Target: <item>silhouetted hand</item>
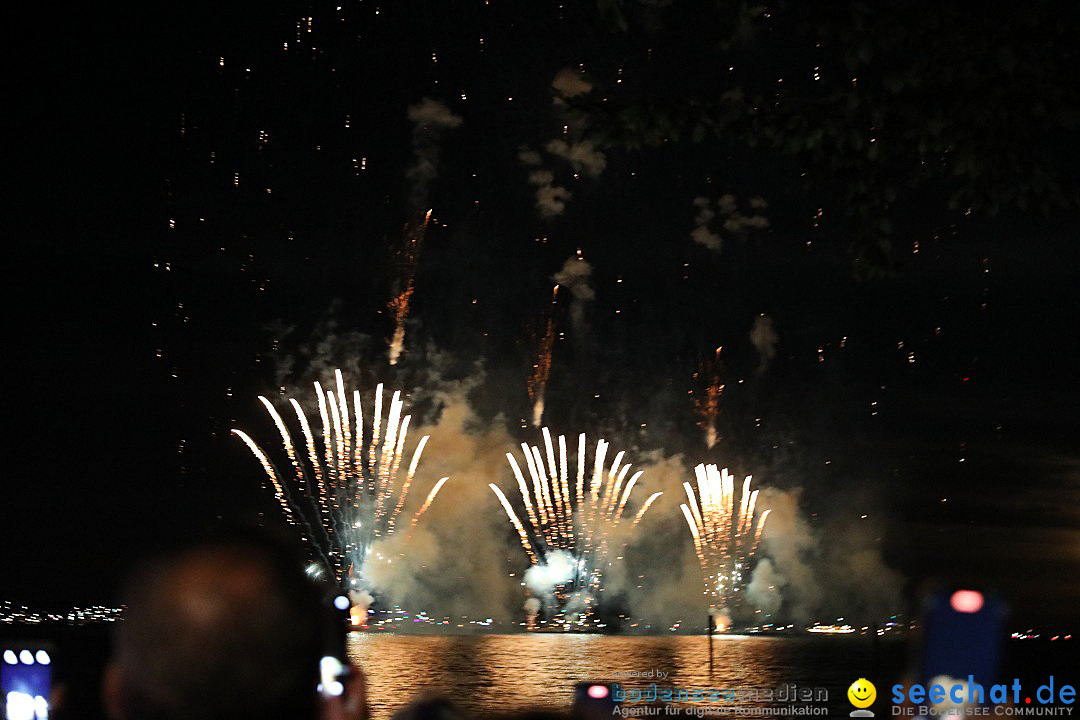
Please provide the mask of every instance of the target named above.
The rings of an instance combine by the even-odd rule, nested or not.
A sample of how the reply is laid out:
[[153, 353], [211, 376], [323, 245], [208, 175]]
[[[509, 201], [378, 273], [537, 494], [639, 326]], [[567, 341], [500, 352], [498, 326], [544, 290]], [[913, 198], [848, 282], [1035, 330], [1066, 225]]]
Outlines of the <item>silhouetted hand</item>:
[[366, 720], [370, 717], [365, 676], [359, 667], [350, 663], [348, 677], [344, 683], [344, 693], [340, 697], [327, 698], [323, 699], [322, 720]]

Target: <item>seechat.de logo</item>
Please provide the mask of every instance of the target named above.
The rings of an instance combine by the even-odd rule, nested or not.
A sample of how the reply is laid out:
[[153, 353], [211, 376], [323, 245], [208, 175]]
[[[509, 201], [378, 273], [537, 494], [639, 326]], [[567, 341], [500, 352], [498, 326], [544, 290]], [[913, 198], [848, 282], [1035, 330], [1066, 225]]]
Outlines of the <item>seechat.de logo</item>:
[[870, 681], [864, 678], [859, 678], [848, 687], [847, 694], [848, 700], [856, 709], [849, 713], [850, 717], [874, 717], [873, 711], [867, 709], [873, 704], [876, 698], [876, 688]]

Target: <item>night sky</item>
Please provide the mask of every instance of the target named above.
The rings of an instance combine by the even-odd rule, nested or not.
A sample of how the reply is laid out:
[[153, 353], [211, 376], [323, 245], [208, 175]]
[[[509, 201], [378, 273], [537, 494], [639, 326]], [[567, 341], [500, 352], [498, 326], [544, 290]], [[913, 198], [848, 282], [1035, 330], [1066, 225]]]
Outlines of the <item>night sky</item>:
[[[578, 252], [591, 267], [592, 300], [559, 299], [546, 421], [561, 432], [603, 433], [626, 447], [733, 465], [780, 489], [800, 487], [807, 516], [868, 513], [884, 518], [883, 558], [915, 587], [926, 576], [961, 578], [1008, 588], [1018, 618], [1035, 624], [1073, 618], [1080, 587], [1080, 458], [1078, 454], [1076, 98], [1065, 79], [1076, 61], [1063, 40], [1078, 29], [1074, 10], [1048, 2], [968, 17], [910, 1], [850, 13], [775, 5], [741, 17], [738, 4], [445, 2], [427, 3], [199, 3], [154, 10], [25, 11], [15, 17], [10, 179], [9, 307], [6, 349], [8, 438], [0, 511], [5, 572], [1, 599], [55, 606], [109, 602], [132, 558], [179, 535], [275, 512], [257, 467], [228, 430], [264, 422], [255, 395], [304, 387], [327, 362], [362, 368], [361, 387], [383, 381], [403, 387], [482, 375], [470, 398], [478, 416], [532, 441], [526, 387], [556, 272]], [[431, 207], [433, 221], [422, 246], [403, 362], [386, 364], [401, 229]], [[407, 109], [428, 97], [462, 119], [438, 137], [438, 173], [420, 199], [407, 175], [417, 152]], [[698, 373], [721, 345], [719, 443], [708, 451], [694, 406], [706, 383]], [[546, 217], [537, 206], [537, 169], [570, 194], [561, 213]], [[729, 124], [700, 123], [737, 88], [754, 108]], [[763, 312], [776, 328], [775, 356], [764, 360], [749, 334]], [[604, 161], [571, 162], [548, 148], [552, 140], [588, 144]], [[692, 238], [700, 216], [694, 199], [706, 197], [719, 250]], [[944, 154], [920, 147], [918, 130], [943, 113]], [[566, 98], [551, 83], [564, 68], [592, 89]], [[765, 216], [768, 227], [723, 227], [730, 202], [742, 217]], [[865, 110], [831, 116], [855, 87]]]

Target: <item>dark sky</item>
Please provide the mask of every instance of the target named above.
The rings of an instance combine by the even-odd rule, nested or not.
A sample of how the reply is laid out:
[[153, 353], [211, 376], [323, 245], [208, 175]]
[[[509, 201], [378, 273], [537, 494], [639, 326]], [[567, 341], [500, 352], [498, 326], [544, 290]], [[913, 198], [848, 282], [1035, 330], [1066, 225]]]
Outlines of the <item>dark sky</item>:
[[[840, 73], [830, 57], [778, 45], [765, 19], [745, 47], [726, 56], [706, 34], [685, 37], [658, 2], [626, 34], [613, 31], [591, 3], [572, 11], [547, 3], [350, 4], [242, 3], [126, 13], [108, 8], [53, 15], [42, 9], [20, 15], [12, 96], [17, 123], [10, 165], [14, 252], [8, 263], [8, 460], [0, 506], [5, 562], [4, 599], [59, 604], [107, 601], [130, 558], [174, 535], [270, 509], [254, 469], [226, 434], [259, 414], [253, 396], [272, 387], [283, 356], [299, 359], [289, 383], [309, 380], [302, 347], [333, 333], [359, 339], [357, 362], [379, 380], [416, 382], [427, 376], [430, 347], [446, 353], [448, 374], [462, 376], [482, 361], [486, 377], [472, 399], [485, 419], [502, 412], [511, 428], [530, 412], [525, 387], [538, 320], [548, 301], [552, 276], [579, 248], [594, 270], [582, 330], [574, 329], [568, 302], [560, 305], [547, 420], [556, 426], [606, 432], [627, 444], [721, 462], [732, 456], [781, 487], [802, 486], [808, 514], [862, 505], [889, 518], [885, 559], [914, 581], [937, 574], [1010, 586], [1020, 616], [1042, 622], [1075, 613], [1080, 565], [1080, 457], [1077, 453], [1076, 212], [1006, 209], [996, 216], [947, 211], [931, 185], [897, 201], [892, 270], [883, 278], [856, 279], [843, 215], [842, 180], [806, 183], [800, 158], [727, 142], [672, 142], [645, 149], [605, 148], [605, 170], [594, 178], [546, 155], [544, 161], [573, 195], [561, 217], [541, 218], [519, 152], [561, 137], [566, 115], [553, 101], [552, 80], [560, 69], [583, 67], [596, 92], [664, 102], [688, 93], [708, 96], [730, 56], [748, 64], [747, 84], [772, 71]], [[394, 247], [411, 212], [406, 169], [414, 159], [406, 108], [426, 97], [441, 101], [464, 122], [444, 133], [430, 199], [436, 221], [421, 254], [406, 360], [392, 371], [384, 366]], [[770, 228], [728, 238], [719, 254], [691, 241], [697, 196], [717, 197], [766, 198]], [[719, 447], [706, 451], [688, 390], [701, 390], [692, 375], [718, 344], [725, 347]], [[748, 333], [760, 312], [772, 317], [779, 337], [776, 356], [763, 371]], [[1074, 136], [1059, 151], [1076, 154]]]

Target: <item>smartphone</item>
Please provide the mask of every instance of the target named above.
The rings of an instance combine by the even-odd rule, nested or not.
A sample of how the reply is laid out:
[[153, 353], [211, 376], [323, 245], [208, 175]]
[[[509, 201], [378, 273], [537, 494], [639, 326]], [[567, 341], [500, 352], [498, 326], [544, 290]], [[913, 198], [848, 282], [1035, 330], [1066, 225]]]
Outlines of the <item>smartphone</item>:
[[331, 601], [326, 607], [323, 628], [323, 654], [320, 660], [318, 691], [325, 697], [338, 697], [344, 693], [344, 684], [349, 674], [346, 644], [351, 603], [346, 593], [339, 592], [334, 594]]
[[975, 588], [955, 587], [933, 591], [927, 596], [924, 611], [924, 633], [920, 664], [920, 682], [926, 687], [933, 684], [934, 679], [944, 676], [966, 682], [971, 675], [976, 683], [988, 687], [997, 681], [1006, 614], [1006, 605], [997, 593]]
[[54, 650], [50, 643], [28, 643], [4, 645], [0, 651], [0, 692], [2, 696], [4, 720], [43, 720], [48, 718], [50, 713], [50, 696], [52, 689], [52, 666]]
[[572, 715], [577, 718], [610, 718], [620, 703], [615, 699], [612, 685], [604, 682], [580, 682], [575, 685], [572, 709]]

